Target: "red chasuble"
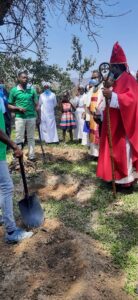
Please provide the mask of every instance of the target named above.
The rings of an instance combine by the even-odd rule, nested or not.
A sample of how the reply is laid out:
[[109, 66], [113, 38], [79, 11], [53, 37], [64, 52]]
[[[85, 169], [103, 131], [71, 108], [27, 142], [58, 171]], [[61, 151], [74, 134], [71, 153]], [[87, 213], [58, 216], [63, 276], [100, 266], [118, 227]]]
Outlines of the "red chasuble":
[[[120, 109], [114, 108], [110, 108], [110, 115], [112, 136], [113, 148], [113, 153], [115, 168], [115, 179], [118, 180], [128, 176], [127, 160], [126, 147], [126, 140], [127, 138], [131, 146], [131, 150], [133, 166], [137, 169], [135, 170], [138, 171], [138, 85], [136, 81], [133, 76], [126, 72], [124, 72], [114, 83], [113, 91], [118, 95], [118, 100]], [[111, 163], [110, 156], [108, 140], [107, 131], [107, 126], [106, 111], [104, 111], [104, 115], [102, 128], [102, 132], [100, 142], [100, 150], [97, 171], [97, 176], [101, 178], [106, 181], [111, 181], [112, 179]]]

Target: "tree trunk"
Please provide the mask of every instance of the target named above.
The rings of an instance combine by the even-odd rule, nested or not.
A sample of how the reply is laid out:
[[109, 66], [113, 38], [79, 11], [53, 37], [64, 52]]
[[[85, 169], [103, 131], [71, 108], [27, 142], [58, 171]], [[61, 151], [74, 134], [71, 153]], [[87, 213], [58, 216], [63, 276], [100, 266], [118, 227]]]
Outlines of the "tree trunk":
[[0, 6], [0, 26], [4, 24], [4, 20], [3, 22], [5, 16], [10, 8], [14, 1], [15, 0], [1, 0], [0, 3], [1, 1]]

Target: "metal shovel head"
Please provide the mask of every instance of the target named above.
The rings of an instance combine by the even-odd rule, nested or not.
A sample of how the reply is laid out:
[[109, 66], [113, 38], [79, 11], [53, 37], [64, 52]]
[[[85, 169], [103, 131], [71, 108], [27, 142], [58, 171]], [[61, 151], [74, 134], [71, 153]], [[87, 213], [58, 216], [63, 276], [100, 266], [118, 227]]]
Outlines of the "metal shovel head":
[[36, 227], [38, 227], [42, 225], [44, 221], [44, 213], [42, 209], [38, 198], [36, 194], [34, 194], [29, 196], [27, 197], [29, 198], [25, 198], [19, 201], [19, 207], [20, 211], [23, 221], [23, 222], [26, 226], [31, 228]]

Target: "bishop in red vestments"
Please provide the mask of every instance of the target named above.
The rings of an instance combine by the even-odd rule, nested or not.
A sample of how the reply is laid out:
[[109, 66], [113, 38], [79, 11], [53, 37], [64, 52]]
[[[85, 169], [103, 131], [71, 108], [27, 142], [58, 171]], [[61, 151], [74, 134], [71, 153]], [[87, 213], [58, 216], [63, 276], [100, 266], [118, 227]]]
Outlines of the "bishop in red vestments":
[[[126, 187], [132, 185], [135, 179], [138, 178], [138, 87], [137, 83], [135, 79], [127, 70], [127, 62], [126, 57], [123, 50], [118, 43], [114, 45], [110, 61], [111, 71], [114, 75], [114, 83], [112, 92], [109, 88], [104, 88], [103, 93], [104, 96], [109, 99], [110, 105], [110, 114], [111, 126], [113, 149], [113, 154], [115, 169], [115, 179], [117, 184], [121, 184]], [[100, 150], [97, 171], [97, 176], [101, 178], [106, 181], [112, 181], [112, 176], [110, 154], [108, 141], [107, 128], [106, 110], [105, 108], [103, 119], [102, 131], [101, 135], [100, 144]]]

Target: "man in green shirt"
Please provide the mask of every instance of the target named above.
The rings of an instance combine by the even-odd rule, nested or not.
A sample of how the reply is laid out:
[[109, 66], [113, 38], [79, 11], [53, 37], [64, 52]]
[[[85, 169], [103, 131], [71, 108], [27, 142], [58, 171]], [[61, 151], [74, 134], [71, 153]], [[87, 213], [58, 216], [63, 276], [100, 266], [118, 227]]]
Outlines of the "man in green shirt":
[[35, 150], [34, 152], [35, 144], [35, 129], [37, 112], [39, 111], [38, 104], [38, 97], [36, 91], [32, 88], [27, 88], [28, 78], [27, 73], [25, 72], [20, 72], [18, 76], [18, 85], [15, 87], [11, 89], [9, 96], [9, 104], [8, 106], [10, 110], [15, 112], [15, 122], [16, 138], [16, 142], [19, 146], [20, 145], [24, 143], [24, 138], [25, 128], [27, 132], [27, 136], [29, 155], [29, 159], [34, 161], [35, 157]]
[[4, 224], [6, 232], [5, 237], [6, 242], [11, 243], [15, 243], [19, 242], [24, 239], [30, 237], [34, 234], [31, 232], [26, 232], [26, 231], [22, 229], [17, 227], [14, 219], [13, 210], [13, 199], [12, 201], [13, 193], [13, 183], [9, 173], [8, 166], [6, 160], [6, 145], [7, 145], [13, 149], [15, 157], [19, 158], [20, 157], [22, 156], [22, 152], [16, 144], [12, 141], [9, 138], [5, 133], [5, 125], [1, 102], [0, 103], [0, 204], [2, 211], [2, 220]]

